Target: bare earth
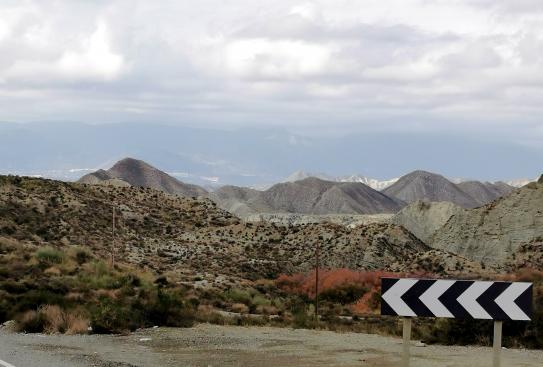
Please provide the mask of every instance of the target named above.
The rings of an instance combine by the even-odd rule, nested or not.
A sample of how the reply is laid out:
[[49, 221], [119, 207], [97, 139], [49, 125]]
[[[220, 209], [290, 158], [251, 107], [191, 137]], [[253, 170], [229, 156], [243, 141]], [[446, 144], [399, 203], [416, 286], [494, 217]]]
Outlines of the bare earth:
[[[376, 366], [383, 367], [400, 365], [401, 340], [375, 335], [306, 330], [296, 330], [281, 328], [220, 326], [203, 324], [189, 329], [158, 328], [141, 331], [125, 336], [56, 336], [13, 334], [0, 330], [0, 365], [6, 362], [16, 367], [41, 367], [88, 366], [105, 367], [156, 366], [253, 366], [266, 367], [289, 366]], [[413, 346], [411, 366], [422, 367], [436, 366], [445, 367], [491, 366], [491, 349], [480, 347], [459, 347], [437, 346], [418, 347]], [[503, 349], [503, 366], [543, 366], [543, 351], [521, 350], [509, 350]]]

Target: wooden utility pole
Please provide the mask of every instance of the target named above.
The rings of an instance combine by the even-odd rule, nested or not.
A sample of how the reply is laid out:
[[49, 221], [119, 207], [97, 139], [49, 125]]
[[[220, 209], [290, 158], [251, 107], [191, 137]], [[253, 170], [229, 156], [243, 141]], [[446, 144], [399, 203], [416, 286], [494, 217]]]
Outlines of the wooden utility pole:
[[319, 260], [319, 250], [320, 250], [319, 246], [319, 242], [317, 240], [316, 249], [316, 265], [315, 286], [316, 295], [315, 300], [315, 315], [317, 323], [318, 323], [319, 319], [319, 265], [320, 267]]
[[116, 221], [115, 214], [115, 208], [113, 205], [112, 210], [112, 234], [111, 253], [111, 267], [114, 268], [115, 264], [115, 235], [116, 237], [115, 228], [115, 219]]

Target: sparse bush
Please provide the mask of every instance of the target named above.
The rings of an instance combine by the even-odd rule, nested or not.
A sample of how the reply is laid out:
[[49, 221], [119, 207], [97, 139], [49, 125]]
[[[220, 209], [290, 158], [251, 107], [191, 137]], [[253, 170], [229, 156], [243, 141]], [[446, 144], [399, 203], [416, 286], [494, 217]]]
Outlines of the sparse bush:
[[135, 330], [138, 324], [136, 315], [133, 313], [131, 314], [128, 308], [106, 297], [102, 297], [99, 304], [92, 308], [91, 313], [91, 325], [94, 333], [122, 333], [131, 330]]
[[35, 333], [43, 332], [44, 329], [43, 320], [40, 316], [37, 311], [33, 310], [29, 310], [19, 316], [16, 320], [17, 324], [16, 325], [15, 330], [20, 332]]
[[67, 324], [65, 319], [65, 315], [59, 306], [55, 305], [45, 305], [40, 307], [38, 311], [39, 318], [43, 321], [43, 331], [47, 333], [64, 333], [67, 329]]
[[155, 299], [151, 302], [146, 310], [149, 321], [156, 325], [160, 325], [182, 327], [189, 327], [193, 325], [195, 317], [193, 309], [185, 304], [181, 295], [177, 290], [163, 290], [159, 288]]
[[64, 253], [51, 247], [46, 247], [36, 250], [35, 256], [39, 263], [49, 267], [50, 266], [56, 264], [61, 264], [64, 260]]
[[66, 324], [67, 328], [66, 333], [70, 335], [79, 334], [84, 334], [88, 333], [89, 325], [89, 320], [82, 314], [78, 312], [71, 312], [66, 314]]
[[88, 261], [92, 259], [92, 256], [89, 250], [85, 248], [79, 247], [75, 247], [72, 252], [74, 260], [80, 265], [81, 265], [88, 262]]
[[232, 288], [225, 292], [225, 294], [226, 298], [236, 303], [242, 303], [246, 305], [250, 304], [252, 298], [248, 291], [236, 288]]
[[255, 308], [261, 306], [267, 306], [271, 305], [271, 301], [269, 299], [262, 295], [257, 293], [252, 298], [251, 303]]
[[234, 303], [231, 307], [232, 312], [243, 314], [245, 314], [249, 313], [249, 307], [246, 305], [242, 303]]
[[355, 302], [368, 292], [367, 288], [360, 284], [351, 283], [347, 283], [334, 288], [330, 288], [323, 291], [320, 296], [323, 301], [327, 301], [344, 305], [349, 304]]

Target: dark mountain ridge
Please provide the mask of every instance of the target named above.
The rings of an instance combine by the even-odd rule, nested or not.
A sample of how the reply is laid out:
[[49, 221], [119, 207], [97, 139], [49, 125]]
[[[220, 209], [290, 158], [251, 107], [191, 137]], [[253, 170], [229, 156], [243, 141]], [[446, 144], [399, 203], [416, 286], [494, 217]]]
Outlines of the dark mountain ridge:
[[417, 170], [403, 176], [395, 183], [382, 191], [387, 195], [411, 203], [420, 200], [435, 202], [447, 201], [465, 208], [474, 208], [488, 203], [500, 197], [513, 191], [514, 188], [504, 183], [493, 183], [474, 181], [469, 181], [456, 184], [450, 181], [441, 175], [421, 170]]
[[99, 170], [84, 176], [77, 182], [90, 184], [111, 183], [111, 180], [121, 180], [132, 186], [151, 188], [173, 194], [190, 197], [202, 196], [207, 194], [206, 190], [196, 185], [188, 184], [182, 182], [150, 165], [143, 161], [131, 158], [126, 158], [117, 162], [114, 166], [107, 170]]
[[222, 208], [241, 216], [258, 213], [277, 213], [322, 214], [361, 214], [394, 213], [401, 209], [405, 204], [400, 200], [392, 198], [361, 183], [353, 183], [349, 182], [341, 183], [322, 180], [314, 177], [310, 177], [299, 181], [276, 184], [267, 190], [263, 191], [231, 186], [222, 187], [208, 196], [222, 207]]

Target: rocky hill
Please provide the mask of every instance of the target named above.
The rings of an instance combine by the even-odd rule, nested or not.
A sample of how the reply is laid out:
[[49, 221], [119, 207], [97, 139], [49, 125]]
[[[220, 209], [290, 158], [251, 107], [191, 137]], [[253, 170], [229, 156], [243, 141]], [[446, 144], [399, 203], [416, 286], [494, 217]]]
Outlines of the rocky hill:
[[432, 247], [454, 252], [470, 259], [494, 265], [502, 265], [510, 258], [514, 259], [520, 247], [526, 249], [526, 245], [543, 240], [543, 182], [537, 183], [533, 182], [493, 202], [482, 207], [461, 212], [456, 214], [449, 219], [445, 225], [438, 230], [430, 241]]
[[457, 184], [457, 187], [466, 193], [477, 203], [475, 206], [480, 206], [489, 203], [498, 198], [508, 194], [515, 189], [507, 184], [502, 182], [492, 183], [488, 182], [472, 181], [467, 181]]
[[276, 184], [266, 191], [260, 191], [238, 187], [228, 186], [219, 189], [208, 196], [217, 203], [220, 207], [242, 217], [259, 213], [287, 213], [310, 214], [361, 214], [394, 213], [401, 209], [405, 204], [401, 201], [387, 196], [361, 183], [346, 182], [342, 183], [327, 181], [312, 177], [294, 182]]
[[131, 158], [125, 158], [117, 163], [108, 170], [99, 170], [84, 176], [77, 182], [89, 184], [128, 185], [139, 187], [151, 188], [173, 194], [190, 197], [202, 196], [207, 194], [206, 190], [198, 186], [184, 183], [150, 165], [145, 162]]
[[383, 191], [387, 195], [404, 201], [410, 203], [420, 200], [435, 202], [447, 201], [465, 208], [472, 208], [480, 206], [496, 199], [515, 189], [504, 183], [495, 184], [472, 181], [456, 184], [452, 182], [440, 175], [424, 171], [418, 170], [404, 176]]
[[420, 239], [426, 243], [430, 242], [435, 232], [445, 224], [452, 216], [463, 213], [466, 210], [450, 202], [435, 202], [417, 201], [404, 208], [390, 219], [392, 223], [403, 226]]
[[301, 225], [320, 223], [331, 223], [338, 224], [352, 228], [362, 225], [377, 223], [389, 223], [394, 214], [372, 214], [368, 215], [358, 214], [331, 214], [317, 215], [307, 214], [285, 213], [261, 213], [247, 216], [244, 220], [250, 222], [255, 222], [264, 221], [278, 225], [286, 226]]
[[[218, 283], [230, 279], [253, 279], [276, 276], [280, 273], [305, 272], [314, 266], [315, 247], [318, 242], [321, 247], [321, 263], [323, 267], [361, 269], [386, 269], [390, 264], [409, 263], [416, 255], [431, 249], [402, 227], [390, 224], [368, 224], [351, 229], [341, 225], [317, 224], [284, 227], [266, 223], [244, 223], [226, 211], [219, 209], [211, 200], [186, 198], [147, 188], [78, 184], [31, 178], [0, 176], [0, 240], [36, 246], [70, 247], [75, 245], [87, 247], [97, 256], [109, 259], [111, 246], [115, 244], [117, 261], [134, 264], [159, 273], [174, 271], [192, 277], [196, 274], [210, 274]], [[117, 210], [116, 238], [114, 243], [111, 230], [113, 207]]]

